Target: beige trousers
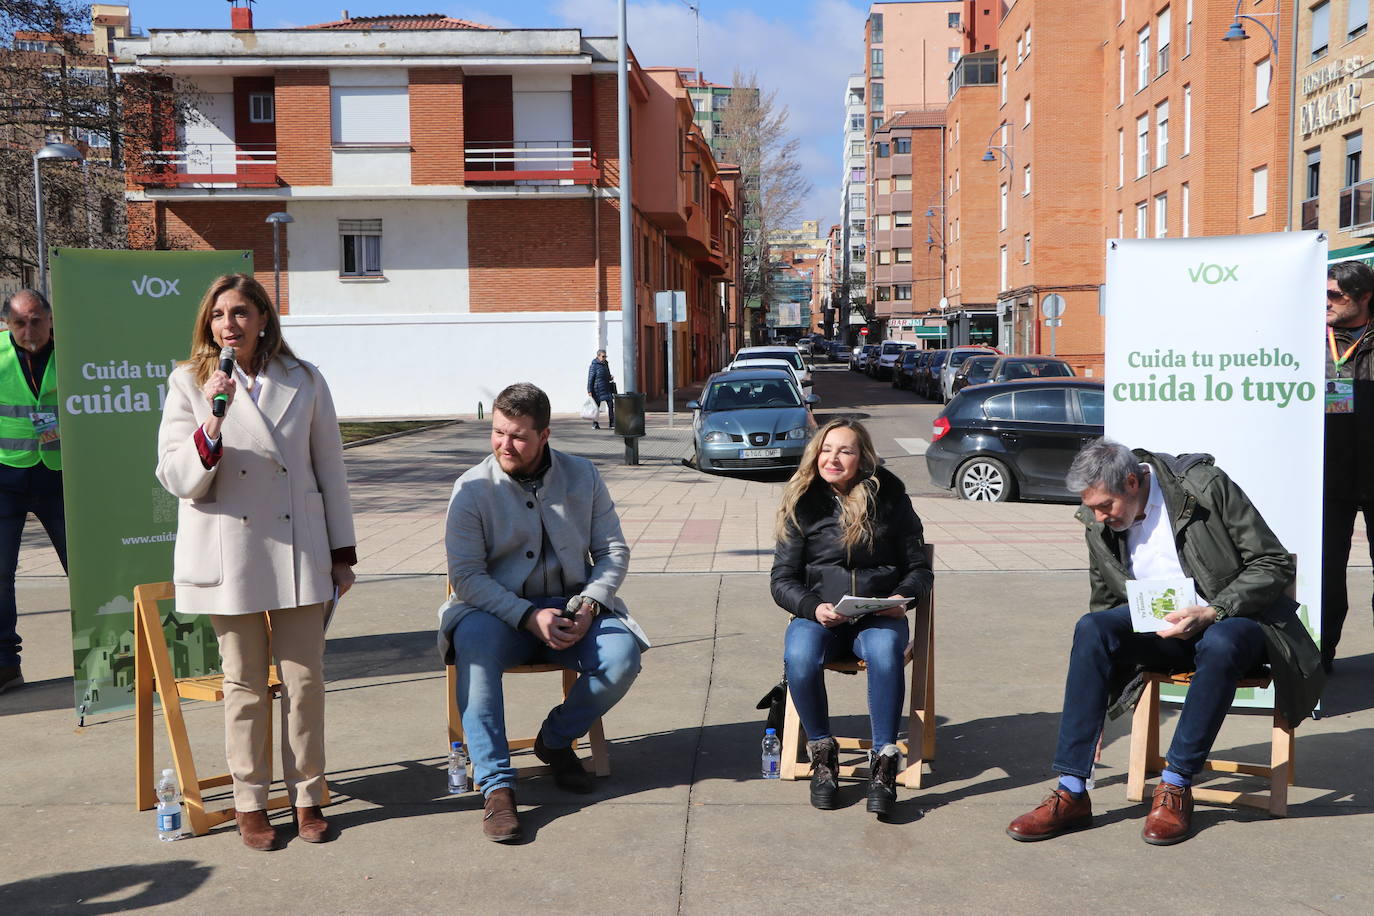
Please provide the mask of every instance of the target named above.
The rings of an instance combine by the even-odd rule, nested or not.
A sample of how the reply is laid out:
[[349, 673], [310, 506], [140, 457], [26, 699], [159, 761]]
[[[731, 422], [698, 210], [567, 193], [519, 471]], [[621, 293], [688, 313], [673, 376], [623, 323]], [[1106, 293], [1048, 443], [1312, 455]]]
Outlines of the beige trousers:
[[221, 653], [224, 690], [226, 753], [237, 811], [266, 810], [272, 769], [267, 746], [271, 699], [267, 687], [269, 655], [275, 657], [282, 686], [281, 747], [283, 775], [293, 806], [304, 807], [321, 804], [325, 787], [324, 722], [324, 684], [323, 671], [325, 604], [320, 604], [241, 615], [210, 615]]

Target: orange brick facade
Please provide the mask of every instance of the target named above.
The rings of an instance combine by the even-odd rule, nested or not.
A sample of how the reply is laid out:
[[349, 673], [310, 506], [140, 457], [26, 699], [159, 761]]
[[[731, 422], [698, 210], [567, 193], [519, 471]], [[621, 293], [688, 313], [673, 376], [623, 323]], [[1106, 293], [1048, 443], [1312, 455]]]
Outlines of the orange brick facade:
[[[619, 298], [619, 209], [616, 201], [599, 200], [600, 214], [595, 213], [592, 199], [568, 200], [473, 200], [468, 206], [470, 309], [474, 312], [541, 311], [592, 311], [609, 309]], [[595, 242], [600, 241], [599, 258]]]
[[277, 72], [275, 84], [275, 105], [277, 132], [277, 170], [279, 178], [287, 185], [329, 185], [332, 181], [331, 148], [331, 96], [328, 70], [281, 70]]
[[[1082, 370], [1100, 374], [1104, 341], [1098, 289], [1105, 280], [1105, 245], [1110, 238], [1221, 235], [1277, 231], [1287, 227], [1288, 124], [1292, 120], [1287, 63], [1281, 61], [1267, 81], [1262, 66], [1272, 53], [1268, 39], [1221, 42], [1235, 8], [1222, 0], [1163, 3], [1141, 0], [1082, 6], [1045, 0], [1020, 0], [1007, 10], [998, 28], [995, 84], [960, 86], [949, 106], [951, 133], [945, 174], [950, 300], [965, 304], [995, 300], [1001, 320], [999, 345], [1012, 352], [1051, 352], [1051, 332], [1039, 314], [1044, 297], [1055, 292], [1067, 300], [1063, 324], [1054, 332], [1056, 353]], [[1294, 5], [1277, 0], [1256, 0], [1246, 11], [1288, 25]]]
[[464, 183], [463, 72], [458, 68], [440, 68], [410, 69], [409, 74], [409, 95], [411, 119], [411, 182], [416, 185], [455, 185]]

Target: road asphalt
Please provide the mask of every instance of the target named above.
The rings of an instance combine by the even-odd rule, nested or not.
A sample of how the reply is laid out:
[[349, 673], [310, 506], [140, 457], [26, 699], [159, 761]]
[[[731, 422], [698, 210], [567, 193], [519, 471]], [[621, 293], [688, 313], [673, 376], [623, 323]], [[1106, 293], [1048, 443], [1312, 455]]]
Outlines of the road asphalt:
[[[768, 535], [779, 483], [707, 477], [680, 465], [681, 430], [652, 435], [638, 469], [619, 465], [620, 442], [570, 419], [555, 420], [555, 444], [596, 458], [616, 498], [635, 554], [623, 596], [655, 642], [634, 689], [606, 719], [613, 771], [590, 796], [569, 796], [538, 776], [517, 788], [526, 842], [502, 847], [482, 840], [480, 800], [445, 795], [444, 673], [434, 647], [435, 610], [443, 593], [442, 547], [435, 553], [448, 487], [486, 449], [484, 426], [470, 419], [454, 426], [348, 450], [363, 555], [360, 581], [335, 620], [328, 639], [328, 769], [340, 838], [323, 847], [292, 840], [270, 855], [249, 851], [228, 826], [178, 843], [158, 843], [153, 815], [133, 806], [133, 717], [116, 712], [78, 727], [72, 710], [67, 589], [34, 537], [26, 541], [18, 586], [27, 688], [0, 697], [4, 766], [0, 768], [0, 913], [218, 912], [423, 913], [454, 912], [759, 913], [890, 908], [927, 913], [1133, 913], [1161, 907], [1192, 913], [1368, 913], [1374, 881], [1364, 864], [1374, 850], [1374, 771], [1366, 767], [1374, 734], [1374, 630], [1361, 612], [1353, 613], [1321, 718], [1300, 728], [1289, 817], [1199, 805], [1196, 837], [1177, 847], [1151, 848], [1138, 837], [1145, 808], [1125, 800], [1128, 725], [1109, 722], [1094, 794], [1095, 828], [1039, 844], [1013, 843], [1003, 828], [1047, 792], [1070, 632], [1088, 597], [1080, 541], [1068, 505], [970, 504], [918, 492], [916, 502], [940, 557], [935, 609], [938, 751], [921, 790], [901, 789], [894, 817], [882, 824], [865, 812], [861, 785], [844, 787], [840, 811], [812, 810], [804, 784], [759, 779], [760, 696], [778, 680], [784, 617], [767, 595]], [[557, 695], [555, 676], [508, 676], [507, 709], [511, 734], [531, 733]], [[197, 763], [205, 774], [222, 769], [222, 713], [216, 704], [185, 706]], [[1229, 716], [1216, 748], [1242, 760], [1268, 759], [1268, 718], [1239, 712]], [[863, 677], [830, 676], [836, 731], [865, 733]], [[891, 449], [902, 426], [930, 407], [881, 404], [870, 410]], [[1351, 569], [1352, 607], [1370, 606], [1368, 567]], [[160, 723], [155, 742], [160, 767], [171, 763]]]

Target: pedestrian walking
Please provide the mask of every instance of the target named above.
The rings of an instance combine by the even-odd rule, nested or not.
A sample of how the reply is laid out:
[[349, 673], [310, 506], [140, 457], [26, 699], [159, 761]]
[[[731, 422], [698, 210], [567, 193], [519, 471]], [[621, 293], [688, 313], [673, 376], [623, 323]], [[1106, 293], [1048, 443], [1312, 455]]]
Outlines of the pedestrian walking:
[[600, 406], [605, 403], [608, 419], [608, 428], [614, 431], [614, 412], [613, 403], [616, 392], [616, 385], [610, 370], [605, 349], [599, 349], [589, 367], [587, 385], [587, 396], [596, 403], [596, 415], [593, 419], [593, 429], [600, 429], [599, 418]]

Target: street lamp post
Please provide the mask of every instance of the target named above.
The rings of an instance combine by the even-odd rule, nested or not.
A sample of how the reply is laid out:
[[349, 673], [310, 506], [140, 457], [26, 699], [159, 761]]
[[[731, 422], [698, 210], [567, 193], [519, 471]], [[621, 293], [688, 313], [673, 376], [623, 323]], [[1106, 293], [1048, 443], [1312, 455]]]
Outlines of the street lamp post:
[[45, 145], [33, 154], [33, 170], [36, 217], [35, 221], [37, 256], [37, 282], [39, 290], [46, 299], [48, 295], [47, 258], [45, 233], [46, 229], [44, 210], [41, 169], [40, 165], [43, 160], [83, 161], [84, 156], [76, 147], [63, 143], [54, 142]]
[[280, 312], [280, 291], [281, 287], [280, 258], [280, 233], [282, 225], [294, 222], [293, 216], [284, 211], [276, 211], [266, 217], [265, 221], [272, 225], [273, 237], [274, 297], [274, 303]]

